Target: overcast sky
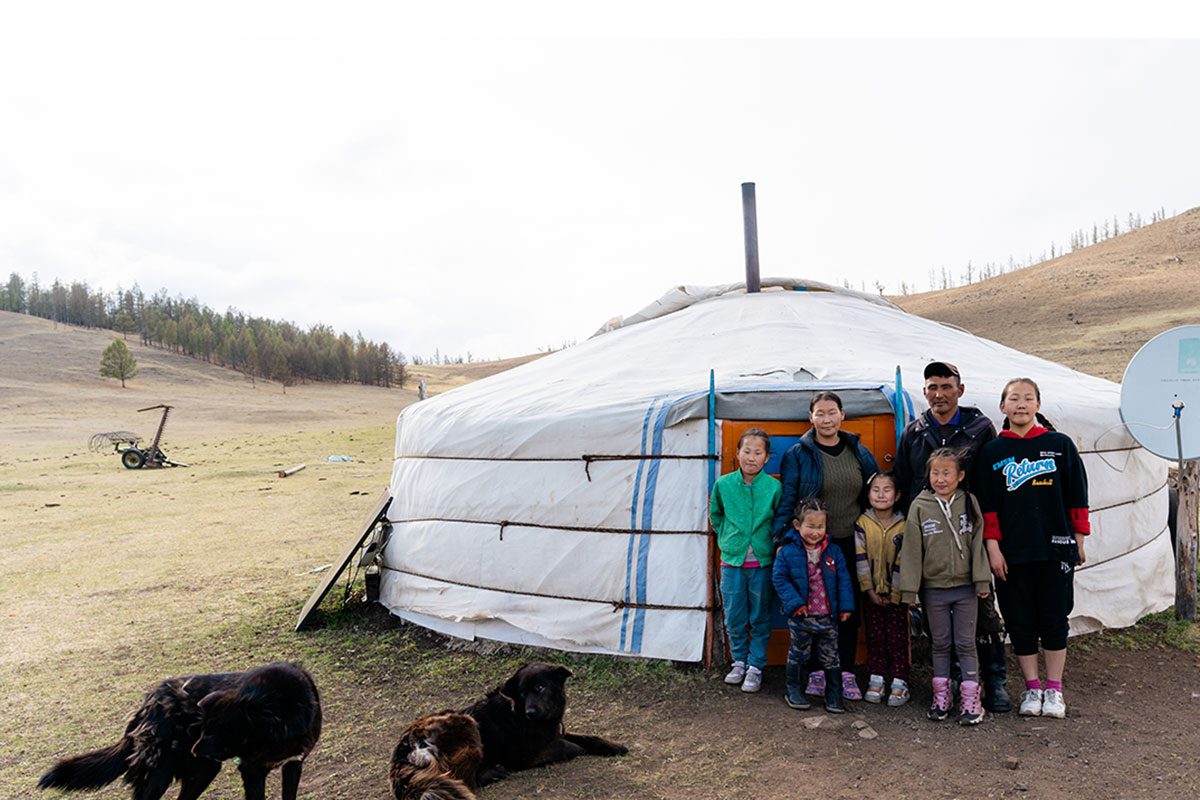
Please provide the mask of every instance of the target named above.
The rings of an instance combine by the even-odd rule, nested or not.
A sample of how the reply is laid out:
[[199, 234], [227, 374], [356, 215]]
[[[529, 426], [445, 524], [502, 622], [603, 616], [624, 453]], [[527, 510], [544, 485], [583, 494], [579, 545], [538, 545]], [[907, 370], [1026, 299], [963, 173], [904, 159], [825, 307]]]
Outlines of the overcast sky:
[[927, 287], [929, 270], [1034, 256], [1093, 222], [1200, 206], [1200, 104], [1195, 103], [1200, 46], [1196, 41], [883, 41], [226, 39], [204, 36], [190, 39], [85, 37], [8, 40], [0, 53], [0, 271], [112, 289], [133, 285], [194, 297], [208, 306], [361, 332], [412, 355], [440, 351], [486, 357], [516, 355], [586, 337], [611, 316], [632, 313], [674, 285], [734, 282], [744, 275], [739, 183], [757, 181], [762, 272], [766, 275]]

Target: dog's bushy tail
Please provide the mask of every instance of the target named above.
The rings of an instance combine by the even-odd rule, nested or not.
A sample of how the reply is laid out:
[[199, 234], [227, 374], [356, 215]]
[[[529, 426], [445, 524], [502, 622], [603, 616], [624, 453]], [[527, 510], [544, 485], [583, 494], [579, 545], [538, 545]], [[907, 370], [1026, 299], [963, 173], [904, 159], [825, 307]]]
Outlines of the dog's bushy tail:
[[393, 792], [396, 800], [477, 800], [476, 795], [461, 781], [444, 772], [435, 762], [428, 767], [419, 769], [409, 767], [393, 772]]
[[133, 745], [132, 740], [127, 736], [111, 746], [60, 760], [47, 772], [41, 778], [38, 783], [39, 789], [56, 788], [67, 790], [83, 790], [99, 788], [113, 782], [126, 772]]

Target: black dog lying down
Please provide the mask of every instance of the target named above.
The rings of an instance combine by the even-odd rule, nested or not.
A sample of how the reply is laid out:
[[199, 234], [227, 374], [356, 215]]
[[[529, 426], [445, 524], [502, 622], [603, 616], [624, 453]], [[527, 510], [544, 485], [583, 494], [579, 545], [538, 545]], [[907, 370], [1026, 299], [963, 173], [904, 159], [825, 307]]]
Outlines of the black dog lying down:
[[61, 760], [39, 780], [39, 788], [82, 790], [102, 787], [124, 775], [136, 800], [160, 800], [175, 779], [181, 781], [180, 800], [195, 800], [219, 773], [222, 760], [237, 757], [247, 800], [264, 799], [266, 776], [271, 769], [282, 765], [283, 800], [295, 800], [305, 756], [314, 748], [321, 731], [321, 713], [318, 692], [310, 674], [297, 664], [277, 663], [243, 672], [197, 675], [168, 679], [154, 688], [131, 718], [121, 740], [109, 747]]
[[475, 782], [483, 786], [505, 777], [511, 772], [568, 760], [583, 754], [613, 756], [627, 754], [627, 748], [597, 736], [565, 733], [563, 718], [566, 706], [565, 680], [573, 675], [567, 668], [558, 665], [534, 663], [521, 667], [505, 684], [490, 691], [486, 697], [463, 711], [477, 721], [483, 748], [483, 760]]

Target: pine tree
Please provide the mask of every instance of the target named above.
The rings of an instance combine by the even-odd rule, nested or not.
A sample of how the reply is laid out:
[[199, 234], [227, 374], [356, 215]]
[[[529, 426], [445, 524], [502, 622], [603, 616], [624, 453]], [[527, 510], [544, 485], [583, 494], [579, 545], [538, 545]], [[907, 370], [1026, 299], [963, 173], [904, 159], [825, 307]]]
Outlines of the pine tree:
[[117, 313], [113, 320], [112, 325], [113, 329], [123, 334], [123, 339], [126, 339], [128, 333], [136, 329], [136, 324], [132, 316], [123, 309]]
[[121, 380], [121, 386], [125, 389], [125, 381], [136, 376], [137, 372], [137, 363], [134, 357], [123, 340], [117, 338], [103, 351], [99, 372], [102, 377], [117, 378]]

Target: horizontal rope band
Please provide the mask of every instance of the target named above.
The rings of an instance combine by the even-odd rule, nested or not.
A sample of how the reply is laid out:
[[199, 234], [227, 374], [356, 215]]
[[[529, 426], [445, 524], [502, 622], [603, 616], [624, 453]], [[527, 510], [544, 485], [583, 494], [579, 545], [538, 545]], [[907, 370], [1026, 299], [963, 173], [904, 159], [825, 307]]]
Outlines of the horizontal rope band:
[[1139, 502], [1161, 491], [1168, 486], [1168, 481], [1163, 481], [1165, 482], [1153, 490], [1137, 498], [1106, 506], [1093, 509], [1089, 509], [1089, 513], [1096, 513], [1114, 508]]
[[1094, 562], [1086, 563], [1082, 566], [1076, 568], [1076, 572], [1082, 571], [1105, 564], [1133, 553], [1143, 548], [1156, 540], [1169, 530], [1169, 526], [1165, 526], [1160, 532], [1146, 541], [1130, 550], [1103, 560], [1098, 562]]
[[1119, 448], [1105, 449], [1083, 450], [1078, 451], [1081, 455], [1086, 454], [1098, 454], [1120, 452], [1128, 452], [1136, 450], [1143, 449], [1140, 445], [1134, 445], [1132, 446]]
[[465, 582], [447, 578], [432, 576], [408, 570], [391, 567], [384, 565], [383, 570], [462, 587], [509, 594], [549, 599], [592, 603], [612, 606], [613, 613], [627, 608], [657, 610], [708, 611], [713, 609], [709, 606], [684, 606], [628, 602], [621, 600], [605, 600], [590, 598], [584, 598], [493, 587]]
[[446, 460], [457, 461], [558, 463], [583, 462], [587, 479], [591, 483], [590, 467], [593, 462], [606, 461], [693, 460], [718, 460], [719, 456], [715, 454], [682, 455], [660, 454], [612, 455], [602, 454], [583, 454], [577, 457], [494, 457], [423, 455], [409, 454], [394, 457], [393, 461], [406, 460]]
[[427, 522], [446, 522], [483, 525], [494, 525], [500, 528], [501, 538], [503, 538], [503, 530], [508, 527], [525, 527], [539, 529], [603, 533], [608, 534], [691, 535], [706, 536], [713, 535], [707, 530], [702, 531], [694, 530], [670, 530], [586, 527], [561, 525], [552, 525], [505, 520], [501, 521], [474, 520], [446, 518], [411, 518], [399, 520], [388, 520], [394, 525], [406, 523]]
[[635, 454], [625, 455], [585, 454], [569, 457], [494, 457], [461, 455], [461, 456], [423, 454], [407, 454], [395, 456], [393, 460], [445, 460], [499, 462], [509, 461], [516, 462], [560, 462], [631, 461], [654, 460], [717, 460], [719, 456], [712, 454], [677, 455], [673, 454]]

